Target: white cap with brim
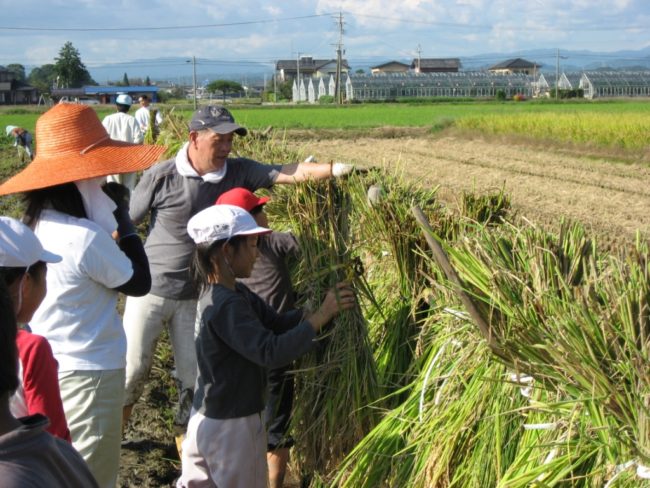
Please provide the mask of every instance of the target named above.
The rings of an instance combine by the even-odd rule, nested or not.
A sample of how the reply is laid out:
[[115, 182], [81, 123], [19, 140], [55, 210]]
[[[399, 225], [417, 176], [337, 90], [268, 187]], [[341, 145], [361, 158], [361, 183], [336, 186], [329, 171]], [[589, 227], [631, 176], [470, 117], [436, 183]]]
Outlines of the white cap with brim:
[[227, 239], [240, 235], [247, 235], [266, 234], [272, 231], [267, 228], [258, 226], [253, 217], [245, 210], [239, 207], [231, 205], [214, 205], [203, 210], [192, 217], [189, 221], [187, 227], [188, 233], [196, 244], [211, 243], [217, 241]]
[[7, 125], [5, 131], [6, 129], [6, 135], [9, 136], [10, 136], [13, 131], [13, 130], [17, 128], [17, 126], [9, 125]]
[[27, 267], [31, 266], [39, 261], [43, 261], [49, 263], [56, 263], [62, 260], [61, 256], [45, 250], [38, 238], [31, 229], [21, 222], [10, 217], [0, 216], [0, 266], [5, 267]]
[[117, 95], [115, 103], [118, 104], [123, 105], [127, 105], [129, 106], [133, 104], [133, 101], [131, 96], [127, 94], [120, 94], [118, 95]]

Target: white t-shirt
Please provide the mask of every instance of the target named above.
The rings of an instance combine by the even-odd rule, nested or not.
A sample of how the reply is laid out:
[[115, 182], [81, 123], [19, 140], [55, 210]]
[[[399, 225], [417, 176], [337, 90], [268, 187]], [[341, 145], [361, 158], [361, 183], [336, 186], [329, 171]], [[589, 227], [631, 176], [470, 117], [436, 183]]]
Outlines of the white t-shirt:
[[133, 143], [142, 143], [144, 138], [144, 133], [136, 118], [126, 113], [118, 112], [107, 116], [103, 119], [102, 124], [106, 129], [111, 139], [121, 141]]
[[[150, 107], [140, 107], [135, 113], [135, 117], [140, 126], [145, 133], [149, 125], [150, 117]], [[159, 111], [157, 111], [155, 116], [156, 124], [160, 124], [162, 121], [162, 117]]]
[[47, 245], [47, 249], [62, 256], [62, 262], [48, 265], [47, 280], [47, 294], [30, 323], [33, 332], [48, 338], [59, 367], [59, 371], [119, 369], [125, 367], [126, 340], [121, 321], [116, 309], [118, 292], [112, 289], [125, 284], [134, 275], [131, 262], [107, 232], [90, 220], [77, 218], [52, 210], [43, 210], [35, 231], [40, 240]]

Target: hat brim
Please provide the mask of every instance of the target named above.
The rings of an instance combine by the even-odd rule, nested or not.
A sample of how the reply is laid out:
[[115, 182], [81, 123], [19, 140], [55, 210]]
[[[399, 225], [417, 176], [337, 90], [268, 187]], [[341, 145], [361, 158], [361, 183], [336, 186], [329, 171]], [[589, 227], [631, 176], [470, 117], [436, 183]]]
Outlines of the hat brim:
[[258, 226], [257, 227], [244, 231], [238, 232], [232, 236], [240, 236], [259, 235], [268, 234], [272, 232], [272, 230], [264, 227]]
[[57, 263], [62, 261], [62, 257], [59, 255], [53, 253], [46, 250], [43, 250], [43, 251], [40, 257], [40, 260], [45, 262], [48, 263]]
[[226, 134], [235, 133], [241, 136], [245, 136], [248, 132], [246, 128], [234, 123], [227, 122], [227, 123], [220, 124], [214, 127], [209, 127], [209, 129], [216, 133], [221, 134]]
[[146, 169], [159, 160], [166, 150], [165, 146], [135, 144], [107, 139], [82, 154], [78, 151], [61, 153], [54, 157], [44, 157], [37, 154], [34, 160], [22, 171], [0, 185], [0, 195], [4, 195], [34, 190], [82, 180], [116, 174], [128, 173]]
[[257, 206], [263, 205], [269, 202], [270, 201], [270, 197], [266, 196], [263, 196], [258, 198]]

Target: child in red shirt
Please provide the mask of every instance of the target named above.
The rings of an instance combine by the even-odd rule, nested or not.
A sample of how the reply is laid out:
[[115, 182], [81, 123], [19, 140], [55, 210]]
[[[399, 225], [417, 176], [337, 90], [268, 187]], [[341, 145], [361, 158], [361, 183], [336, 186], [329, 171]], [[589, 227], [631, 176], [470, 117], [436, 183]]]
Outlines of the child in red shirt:
[[19, 387], [10, 400], [10, 410], [15, 417], [24, 417], [40, 413], [49, 418], [49, 425], [46, 430], [53, 435], [71, 443], [70, 435], [63, 409], [60, 395], [57, 370], [58, 366], [48, 342], [44, 337], [30, 333], [28, 323], [46, 294], [46, 284], [47, 262], [57, 262], [61, 260], [59, 256], [44, 250], [35, 234], [26, 226], [17, 220], [7, 217], [0, 217], [0, 277], [7, 286], [12, 299], [19, 328], [16, 339], [19, 357]]

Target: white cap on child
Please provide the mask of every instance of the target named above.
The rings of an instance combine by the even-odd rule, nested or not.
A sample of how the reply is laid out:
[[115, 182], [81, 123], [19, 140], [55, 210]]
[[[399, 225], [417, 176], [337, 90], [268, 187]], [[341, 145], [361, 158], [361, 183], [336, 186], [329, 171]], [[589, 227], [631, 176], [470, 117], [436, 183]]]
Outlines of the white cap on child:
[[21, 222], [10, 217], [0, 216], [0, 266], [5, 267], [28, 267], [39, 261], [43, 261], [49, 263], [56, 263], [61, 261], [61, 256], [45, 250], [37, 237], [31, 229]]
[[231, 205], [214, 205], [203, 210], [192, 217], [189, 221], [187, 227], [188, 233], [196, 244], [209, 243], [220, 240], [229, 239], [238, 235], [250, 235], [271, 233], [270, 229], [264, 227], [258, 226], [253, 217], [245, 210], [239, 207]]

